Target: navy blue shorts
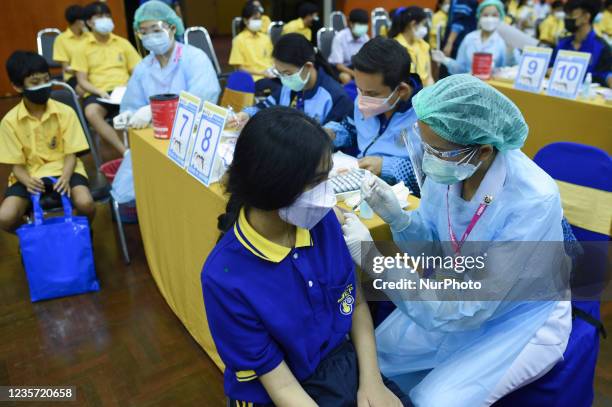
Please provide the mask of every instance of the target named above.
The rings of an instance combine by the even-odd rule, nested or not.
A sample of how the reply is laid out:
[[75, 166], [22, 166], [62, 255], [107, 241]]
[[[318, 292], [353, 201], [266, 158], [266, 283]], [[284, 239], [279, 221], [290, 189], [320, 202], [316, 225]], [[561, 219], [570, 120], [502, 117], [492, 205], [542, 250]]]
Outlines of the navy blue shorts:
[[[330, 353], [319, 365], [313, 375], [301, 382], [302, 387], [317, 404], [322, 407], [357, 407], [357, 394], [359, 382], [359, 373], [356, 353], [352, 342], [347, 341]], [[383, 376], [383, 381], [387, 388], [393, 392], [401, 401], [404, 407], [414, 406], [408, 396], [404, 394], [394, 382]], [[274, 407], [272, 403], [266, 404], [254, 403], [229, 399], [227, 407]]]

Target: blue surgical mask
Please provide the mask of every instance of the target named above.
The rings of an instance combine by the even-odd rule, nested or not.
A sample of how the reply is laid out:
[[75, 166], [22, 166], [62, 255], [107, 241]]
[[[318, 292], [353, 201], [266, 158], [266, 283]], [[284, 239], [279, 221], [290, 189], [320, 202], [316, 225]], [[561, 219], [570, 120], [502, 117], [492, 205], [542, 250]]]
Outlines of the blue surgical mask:
[[167, 32], [163, 31], [164, 32], [159, 32], [147, 34], [142, 37], [142, 43], [145, 48], [150, 51], [157, 55], [162, 55], [166, 53], [170, 48], [172, 44], [172, 40]]
[[112, 32], [114, 28], [114, 23], [112, 19], [108, 17], [101, 17], [94, 20], [94, 30], [97, 32], [101, 34], [108, 34]]
[[310, 77], [310, 71], [306, 78], [302, 80], [301, 73], [305, 66], [303, 66], [299, 71], [295, 73], [290, 75], [280, 76], [280, 78], [282, 85], [290, 89], [295, 92], [298, 92], [303, 90]]
[[430, 152], [426, 148], [423, 155], [422, 170], [427, 176], [437, 183], [449, 185], [458, 183], [472, 176], [479, 167], [481, 162], [475, 165], [468, 162], [475, 156], [478, 149], [474, 148], [465, 158], [459, 161], [447, 161], [440, 158]]

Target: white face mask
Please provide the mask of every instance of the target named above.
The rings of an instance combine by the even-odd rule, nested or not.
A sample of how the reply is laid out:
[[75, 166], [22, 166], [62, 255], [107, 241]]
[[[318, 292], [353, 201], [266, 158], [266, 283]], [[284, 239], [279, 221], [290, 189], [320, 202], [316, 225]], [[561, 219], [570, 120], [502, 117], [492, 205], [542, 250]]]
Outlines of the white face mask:
[[426, 36], [428, 31], [426, 26], [422, 25], [420, 25], [420, 26], [415, 29], [417, 30], [414, 30], [414, 34], [416, 38], [421, 39], [422, 39]]
[[445, 13], [449, 14], [448, 13], [450, 8], [450, 5], [449, 4], [445, 4], [443, 5], [442, 5], [440, 9]]
[[114, 23], [112, 19], [108, 17], [102, 17], [94, 20], [94, 30], [99, 33], [102, 34], [107, 34], [112, 32], [114, 28]]
[[302, 193], [290, 206], [279, 209], [279, 216], [285, 221], [293, 225], [306, 229], [311, 229], [320, 222], [336, 203], [336, 199], [331, 182], [328, 180], [319, 184], [313, 188]]
[[247, 27], [250, 31], [254, 32], [258, 32], [261, 31], [262, 25], [262, 20], [260, 19], [252, 19], [248, 21], [248, 23]]
[[492, 32], [496, 30], [498, 27], [501, 21], [500, 21], [499, 17], [491, 16], [484, 16], [480, 18], [479, 22], [481, 29], [488, 32]]
[[554, 17], [559, 20], [564, 20], [565, 16], [565, 12], [561, 11], [556, 11], [558, 12], [554, 12]]

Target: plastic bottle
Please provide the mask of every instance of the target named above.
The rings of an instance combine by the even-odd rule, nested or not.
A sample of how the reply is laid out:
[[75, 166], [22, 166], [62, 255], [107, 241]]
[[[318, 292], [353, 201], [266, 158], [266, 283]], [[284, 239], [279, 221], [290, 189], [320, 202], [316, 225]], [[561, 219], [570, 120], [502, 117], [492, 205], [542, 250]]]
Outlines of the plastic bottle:
[[589, 71], [587, 74], [583, 84], [581, 95], [584, 99], [590, 99], [591, 88], [592, 80], [592, 75]]

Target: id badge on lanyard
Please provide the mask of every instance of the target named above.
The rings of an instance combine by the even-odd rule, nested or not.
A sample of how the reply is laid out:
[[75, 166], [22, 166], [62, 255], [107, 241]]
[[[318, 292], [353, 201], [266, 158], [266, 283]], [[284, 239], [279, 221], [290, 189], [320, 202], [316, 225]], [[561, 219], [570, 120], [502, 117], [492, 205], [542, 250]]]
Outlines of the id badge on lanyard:
[[461, 248], [469, 235], [486, 210], [489, 204], [493, 201], [493, 197], [490, 195], [485, 195], [482, 203], [480, 203], [469, 224], [462, 236], [459, 242], [452, 228], [450, 213], [449, 196], [450, 186], [448, 186], [447, 191], [446, 198], [447, 214], [449, 234], [450, 238], [451, 244], [456, 255], [460, 255]]

